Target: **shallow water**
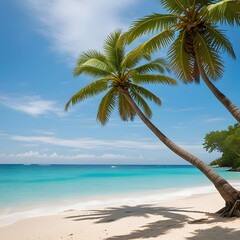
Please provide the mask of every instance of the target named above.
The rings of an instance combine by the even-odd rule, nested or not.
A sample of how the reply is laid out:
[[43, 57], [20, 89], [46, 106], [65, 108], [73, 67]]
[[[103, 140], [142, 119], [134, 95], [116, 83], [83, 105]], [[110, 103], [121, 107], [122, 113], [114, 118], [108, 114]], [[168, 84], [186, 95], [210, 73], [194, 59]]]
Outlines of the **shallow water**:
[[[170, 188], [181, 188], [207, 185], [211, 183], [208, 180], [199, 170], [192, 166], [127, 166], [123, 165], [113, 166], [106, 165], [102, 166], [70, 165], [0, 165], [0, 208], [29, 204], [37, 204], [51, 200], [67, 200], [73, 198], [89, 197], [99, 195], [129, 193], [156, 190], [160, 190]], [[229, 180], [240, 180], [240, 173], [234, 172], [228, 172], [221, 168], [214, 169], [225, 178]]]
[[[17, 216], [12, 214], [18, 212], [18, 218], [25, 216], [22, 212], [31, 210], [32, 215], [42, 215], [44, 207], [47, 212], [50, 205], [52, 213], [56, 211], [64, 210], [60, 205], [80, 207], [91, 206], [99, 202], [104, 197], [110, 201], [113, 195], [124, 196], [131, 196], [124, 200], [132, 201], [136, 201], [141, 194], [149, 200], [153, 199], [158, 200], [190, 195], [196, 193], [214, 191], [214, 189], [209, 181], [199, 170], [192, 166], [187, 166], [165, 165], [155, 166], [137, 165], [139, 166], [119, 165], [114, 166], [108, 165], [11, 165], [0, 165], [0, 216], [5, 218], [8, 214], [13, 220]], [[229, 172], [222, 168], [214, 168], [218, 173], [228, 180], [236, 183], [240, 183], [240, 172]], [[59, 206], [54, 211], [53, 206]], [[160, 193], [154, 195], [154, 191]]]

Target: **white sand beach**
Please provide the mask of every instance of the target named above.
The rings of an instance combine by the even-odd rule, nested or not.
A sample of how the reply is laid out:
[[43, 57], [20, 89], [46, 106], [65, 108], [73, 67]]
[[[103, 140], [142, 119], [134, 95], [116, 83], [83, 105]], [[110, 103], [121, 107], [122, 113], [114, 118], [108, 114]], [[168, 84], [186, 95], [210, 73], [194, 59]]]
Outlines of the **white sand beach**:
[[101, 207], [90, 210], [68, 210], [53, 216], [47, 216], [23, 219], [18, 221], [13, 224], [0, 228], [0, 239], [3, 240], [96, 240], [128, 240], [132, 239], [165, 240], [240, 240], [240, 219], [234, 218], [227, 219], [218, 217], [214, 212], [221, 208], [224, 203], [218, 193], [210, 193], [195, 195], [182, 199], [160, 202], [157, 204], [147, 204], [146, 202], [136, 205], [128, 205], [116, 204], [106, 207]]

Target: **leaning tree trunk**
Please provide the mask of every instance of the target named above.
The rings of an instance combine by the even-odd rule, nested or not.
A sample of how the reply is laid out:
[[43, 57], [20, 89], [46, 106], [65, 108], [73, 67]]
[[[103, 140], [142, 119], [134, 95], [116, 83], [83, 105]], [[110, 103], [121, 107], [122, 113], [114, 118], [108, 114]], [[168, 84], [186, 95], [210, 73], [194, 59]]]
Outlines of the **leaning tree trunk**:
[[239, 123], [240, 123], [240, 109], [227, 98], [224, 94], [219, 91], [209, 79], [206, 74], [204, 70], [200, 60], [198, 56], [196, 54], [198, 69], [199, 67], [199, 72], [201, 76], [205, 83], [211, 91], [216, 97], [226, 108]]
[[159, 139], [161, 141], [171, 150], [179, 156], [198, 168], [201, 172], [205, 174], [208, 179], [213, 183], [220, 194], [226, 202], [226, 206], [217, 212], [223, 216], [230, 217], [235, 216], [240, 217], [240, 192], [233, 187], [224, 179], [205, 163], [193, 155], [189, 153], [177, 145], [164, 135], [143, 113], [138, 107], [133, 100], [129, 93], [129, 91], [121, 87], [118, 87], [128, 102], [132, 107], [137, 114], [141, 119]]

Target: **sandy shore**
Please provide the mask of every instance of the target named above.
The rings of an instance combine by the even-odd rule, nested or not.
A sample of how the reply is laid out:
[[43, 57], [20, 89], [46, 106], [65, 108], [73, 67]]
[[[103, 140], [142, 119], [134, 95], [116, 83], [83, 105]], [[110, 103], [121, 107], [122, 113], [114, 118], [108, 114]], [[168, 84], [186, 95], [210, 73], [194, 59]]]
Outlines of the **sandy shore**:
[[146, 239], [151, 240], [156, 239], [183, 240], [181, 239], [192, 240], [240, 240], [240, 219], [233, 218], [229, 219], [222, 219], [212, 213], [221, 208], [224, 203], [221, 198], [217, 193], [194, 195], [187, 198], [157, 204], [121, 205], [115, 204], [106, 208], [101, 208], [85, 211], [70, 210], [51, 216], [31, 218], [20, 220], [11, 225], [0, 228], [0, 240], [99, 240], [117, 240]]

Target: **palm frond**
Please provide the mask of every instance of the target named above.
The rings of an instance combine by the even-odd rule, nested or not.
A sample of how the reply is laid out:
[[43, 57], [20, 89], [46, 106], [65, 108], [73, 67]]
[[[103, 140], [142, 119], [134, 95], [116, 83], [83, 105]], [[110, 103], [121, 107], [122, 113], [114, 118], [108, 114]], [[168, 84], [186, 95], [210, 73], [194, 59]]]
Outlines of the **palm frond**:
[[145, 34], [153, 33], [155, 31], [162, 31], [162, 30], [167, 28], [173, 24], [177, 22], [177, 17], [173, 15], [169, 14], [159, 14], [155, 13], [151, 15], [149, 15], [134, 22], [133, 24], [130, 28], [128, 32], [124, 33], [122, 37], [121, 38], [120, 42], [125, 42], [129, 44], [135, 40], [137, 38]]
[[142, 52], [138, 54], [131, 54], [131, 51], [130, 53], [126, 55], [122, 62], [122, 68], [130, 69], [134, 68], [137, 64], [143, 60], [151, 61], [151, 54], [144, 52]]
[[223, 23], [227, 23], [230, 25], [235, 25], [233, 24], [240, 25], [240, 0], [223, 0], [216, 3], [214, 3], [208, 6], [206, 9], [208, 12], [209, 16], [211, 20], [217, 23], [218, 22]]
[[216, 3], [216, 0], [190, 0], [191, 3], [189, 4], [191, 5], [195, 4], [195, 7], [202, 8], [208, 6], [208, 5]]
[[89, 84], [83, 88], [78, 92], [74, 95], [72, 97], [65, 106], [65, 111], [67, 111], [69, 107], [69, 106], [71, 102], [73, 106], [74, 105], [88, 98], [96, 95], [108, 89], [108, 79], [106, 78], [101, 78], [103, 79], [99, 79]]
[[150, 62], [133, 69], [131, 71], [141, 74], [150, 73], [148, 72], [156, 71], [162, 73], [164, 73], [166, 71], [170, 72], [170, 69], [166, 60], [162, 58], [158, 58]]
[[102, 99], [99, 105], [97, 116], [97, 120], [103, 125], [105, 125], [108, 121], [110, 117], [111, 113], [115, 106], [116, 102], [116, 96], [114, 92], [114, 89], [110, 89], [107, 93]]
[[174, 38], [174, 32], [176, 31], [172, 30], [166, 29], [139, 46], [130, 52], [126, 57], [127, 58], [132, 59], [136, 58], [139, 54], [146, 53], [152, 54], [153, 53], [159, 49], [166, 47], [167, 47]]
[[121, 118], [123, 121], [127, 121], [129, 120], [133, 121], [136, 114], [136, 112], [134, 111], [132, 107], [125, 98], [121, 92], [119, 92], [118, 97], [118, 106], [119, 114]]
[[98, 51], [94, 50], [89, 50], [84, 52], [83, 52], [80, 54], [78, 59], [76, 63], [76, 66], [79, 66], [83, 64], [87, 61], [91, 59], [97, 59], [108, 65], [107, 59], [106, 59], [105, 55]]
[[140, 86], [133, 84], [131, 84], [130, 89], [130, 93], [133, 89], [134, 92], [136, 92], [145, 98], [155, 102], [156, 104], [161, 105], [161, 101], [159, 97], [158, 97], [148, 90]]
[[193, 63], [191, 58], [189, 54], [187, 54], [184, 47], [185, 41], [185, 33], [183, 32], [184, 33], [180, 34], [172, 44], [169, 50], [168, 55], [168, 56], [170, 60], [170, 65], [178, 79], [182, 80], [185, 83], [192, 82], [193, 80], [191, 74], [192, 69], [193, 67]]
[[163, 75], [145, 74], [135, 74], [137, 75], [132, 75], [131, 77], [134, 83], [138, 84], [145, 83], [158, 83], [172, 85], [177, 85], [177, 82], [173, 79], [169, 77]]
[[179, 14], [186, 13], [187, 11], [187, 9], [188, 5], [186, 0], [160, 0], [162, 6], [168, 11], [174, 14]]
[[78, 76], [82, 74], [85, 74], [92, 77], [105, 77], [110, 76], [111, 72], [109, 71], [103, 70], [105, 69], [98, 68], [98, 67], [85, 64], [82, 65], [78, 67], [75, 67], [74, 72], [74, 76]]
[[202, 35], [198, 33], [197, 34], [195, 41], [195, 50], [197, 53], [203, 66], [204, 70], [209, 77], [213, 80], [216, 80], [222, 76], [223, 70], [223, 62], [222, 62], [218, 52], [210, 45], [208, 45], [208, 43], [206, 39], [204, 39]]
[[221, 50], [225, 51], [235, 59], [236, 58], [232, 45], [223, 32], [223, 31], [217, 29], [217, 27], [215, 26], [206, 25], [206, 27], [207, 29], [205, 34], [209, 41], [211, 41], [211, 46], [217, 51], [221, 51]]
[[132, 90], [131, 89], [130, 94], [131, 96], [139, 107], [143, 110], [144, 114], [149, 118], [153, 117], [152, 116], [152, 112], [150, 108], [146, 102], [136, 91]]
[[121, 34], [121, 31], [119, 30], [110, 34], [105, 41], [103, 46], [106, 57], [108, 61], [112, 66], [114, 70], [119, 71], [120, 71], [122, 60], [123, 62], [124, 56], [125, 54], [123, 45], [118, 44]]
[[90, 50], [85, 52], [84, 52], [81, 54], [80, 55], [75, 66], [73, 74], [74, 76], [78, 76], [83, 73], [95, 77], [100, 77], [108, 75], [112, 70], [110, 65], [109, 65], [107, 60], [105, 56], [100, 52], [94, 50]]

